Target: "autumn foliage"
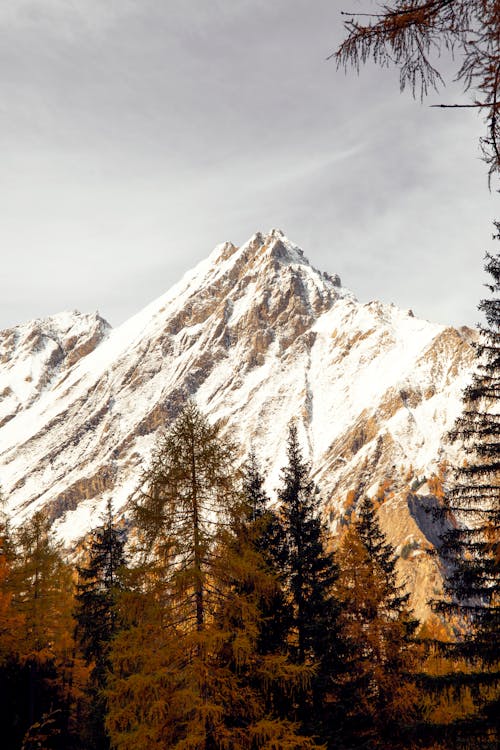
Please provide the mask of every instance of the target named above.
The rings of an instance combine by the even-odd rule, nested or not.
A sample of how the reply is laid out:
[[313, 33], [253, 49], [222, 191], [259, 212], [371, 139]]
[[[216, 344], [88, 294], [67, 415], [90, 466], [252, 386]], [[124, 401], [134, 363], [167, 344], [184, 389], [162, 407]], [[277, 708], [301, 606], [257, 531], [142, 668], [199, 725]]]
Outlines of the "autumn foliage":
[[[287, 457], [274, 505], [265, 492], [265, 478], [253, 453], [241, 470], [235, 465], [236, 447], [222, 438], [219, 424], [211, 425], [190, 402], [160, 440], [136, 496], [130, 530], [113, 517], [112, 505], [81, 549], [77, 569], [67, 563], [46, 519], [39, 513], [13, 533], [3, 516], [0, 539], [0, 686], [7, 697], [0, 709], [4, 734], [11, 750], [312, 750], [316, 748], [448, 748], [447, 729], [477, 714], [476, 669], [465, 656], [441, 651], [439, 644], [454, 644], [457, 632], [437, 617], [417, 629], [406, 592], [397, 575], [397, 556], [379, 527], [377, 508], [392, 493], [390, 481], [383, 483], [373, 500], [350, 495], [349, 519], [334, 546], [320, 515], [320, 496], [301, 451], [297, 427], [291, 422], [287, 437]], [[459, 670], [471, 678], [470, 686], [458, 693], [452, 685], [435, 691], [437, 684]], [[444, 479], [438, 475], [429, 484], [439, 497]], [[497, 553], [496, 538], [492, 533], [491, 554]]]

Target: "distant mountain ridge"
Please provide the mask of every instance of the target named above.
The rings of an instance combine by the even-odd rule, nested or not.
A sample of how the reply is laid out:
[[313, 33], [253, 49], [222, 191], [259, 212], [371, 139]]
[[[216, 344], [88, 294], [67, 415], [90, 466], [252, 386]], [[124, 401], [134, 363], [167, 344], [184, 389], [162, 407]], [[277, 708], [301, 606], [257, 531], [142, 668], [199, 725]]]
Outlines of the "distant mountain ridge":
[[[158, 431], [172, 420], [187, 397], [193, 397], [210, 419], [222, 419], [245, 452], [252, 445], [269, 470], [269, 489], [275, 488], [284, 457], [287, 422], [294, 416], [333, 528], [340, 519], [350, 490], [373, 494], [381, 483], [391, 481], [395, 493], [379, 512], [391, 540], [399, 546], [413, 542], [416, 554], [424, 536], [404, 492], [403, 476], [411, 469], [415, 477], [429, 477], [452, 450], [443, 438], [459, 412], [461, 392], [469, 377], [473, 357], [469, 341], [474, 332], [437, 325], [415, 318], [412, 313], [380, 302], [358, 303], [353, 293], [343, 287], [338, 276], [318, 271], [280, 230], [256, 234], [240, 247], [225, 242], [162, 297], [114, 330], [100, 316], [65, 313], [0, 331], [0, 482], [16, 523], [41, 506], [51, 515], [62, 538], [70, 545], [94, 524], [110, 495], [117, 508], [125, 507], [149, 458]], [[432, 564], [423, 562], [417, 572]]]

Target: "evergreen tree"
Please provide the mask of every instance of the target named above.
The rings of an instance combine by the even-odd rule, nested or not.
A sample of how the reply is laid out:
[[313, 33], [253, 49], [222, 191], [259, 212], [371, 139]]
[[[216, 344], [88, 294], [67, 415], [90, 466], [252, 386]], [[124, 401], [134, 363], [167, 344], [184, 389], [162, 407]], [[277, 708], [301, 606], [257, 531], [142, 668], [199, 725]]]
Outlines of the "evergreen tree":
[[366, 498], [360, 502], [357, 518], [344, 535], [339, 549], [340, 571], [337, 589], [342, 605], [340, 618], [344, 634], [351, 645], [342, 686], [343, 703], [346, 707], [346, 715], [341, 734], [346, 747], [390, 748], [407, 746], [413, 740], [412, 731], [416, 717], [417, 693], [412, 675], [416, 653], [413, 635], [417, 625], [408, 608], [408, 596], [396, 582], [396, 556], [380, 528], [372, 502]]
[[[453, 644], [444, 645], [444, 651], [455, 658], [460, 667], [440, 682], [453, 685], [456, 691], [470, 691], [476, 709], [448, 730], [449, 745], [470, 748], [493, 748], [499, 745], [500, 693], [500, 661], [498, 653], [500, 614], [500, 544], [499, 537], [500, 507], [500, 322], [500, 255], [487, 255], [486, 269], [493, 279], [488, 286], [494, 297], [483, 300], [479, 307], [485, 313], [486, 325], [480, 327], [480, 339], [476, 346], [477, 363], [471, 384], [465, 390], [463, 411], [451, 436], [462, 445], [466, 458], [463, 465], [455, 467], [455, 478], [445, 497], [444, 513], [454, 521], [452, 528], [443, 536], [440, 554], [446, 565], [445, 591], [449, 598], [435, 604], [435, 609], [452, 620], [456, 636]], [[496, 239], [500, 239], [500, 223], [496, 223]]]
[[275, 583], [260, 603], [259, 649], [262, 653], [286, 650], [287, 637], [291, 626], [292, 608], [286, 599], [284, 566], [287, 554], [284, 531], [277, 514], [270, 506], [270, 501], [264, 490], [264, 478], [260, 471], [255, 454], [252, 450], [243, 468], [242, 494], [243, 498], [242, 511], [251, 545], [262, 558]]
[[303, 733], [293, 722], [294, 714], [289, 708], [311, 683], [313, 672], [309, 665], [293, 663], [287, 652], [286, 639], [290, 610], [286, 603], [274, 551], [280, 548], [281, 531], [275, 513], [267, 507], [267, 498], [263, 490], [263, 480], [252, 453], [244, 469], [243, 494], [241, 503], [234, 508], [228, 526], [221, 530], [218, 546], [218, 568], [216, 578], [222, 594], [213, 624], [213, 633], [215, 637], [214, 666], [221, 675], [227, 702], [224, 715], [233, 747], [250, 748], [318, 748], [315, 739]]
[[339, 636], [338, 615], [338, 603], [333, 594], [333, 587], [338, 575], [338, 569], [332, 552], [327, 550], [326, 531], [320, 517], [320, 498], [317, 489], [309, 475], [309, 468], [302, 455], [298, 440], [296, 424], [292, 422], [289, 427], [287, 445], [288, 464], [283, 468], [278, 496], [280, 501], [280, 520], [285, 540], [284, 559], [285, 585], [291, 608], [291, 621], [287, 644], [295, 663], [315, 665], [316, 673], [311, 685], [311, 690], [299, 696], [297, 703], [297, 716], [306, 730], [328, 736], [336, 719], [335, 704], [326, 702], [332, 696], [343, 658], [343, 645]]
[[129, 626], [118, 634], [111, 651], [112, 669], [108, 691], [109, 711], [107, 722], [113, 746], [120, 750], [141, 750], [145, 747], [178, 750], [246, 749], [304, 750], [315, 747], [314, 741], [300, 735], [289, 721], [272, 715], [266, 697], [270, 692], [264, 687], [277, 678], [291, 686], [304, 678], [283, 656], [258, 655], [259, 603], [276, 585], [254, 546], [248, 543], [247, 518], [252, 515], [237, 489], [233, 447], [221, 439], [219, 425], [210, 425], [193, 404], [189, 403], [162, 439], [134, 513], [142, 557], [135, 588], [125, 596]]
[[126, 561], [124, 550], [125, 540], [123, 531], [114, 523], [111, 500], [109, 501], [106, 515], [101, 526], [91, 532], [87, 553], [86, 564], [78, 567], [79, 580], [77, 585], [75, 618], [77, 623], [76, 636], [83, 653], [86, 663], [92, 667], [87, 690], [89, 703], [83, 727], [84, 744], [87, 750], [105, 750], [110, 746], [104, 727], [106, 708], [104, 691], [107, 683], [107, 676], [110, 665], [109, 654], [111, 641], [119, 627], [117, 602], [118, 594], [124, 586], [124, 576]]

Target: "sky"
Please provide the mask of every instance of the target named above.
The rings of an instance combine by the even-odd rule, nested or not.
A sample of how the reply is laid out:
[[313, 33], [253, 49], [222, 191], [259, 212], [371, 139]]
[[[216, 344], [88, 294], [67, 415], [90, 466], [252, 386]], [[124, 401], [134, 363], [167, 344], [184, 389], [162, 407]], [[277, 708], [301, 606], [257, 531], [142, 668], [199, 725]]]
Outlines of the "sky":
[[[398, 71], [367, 65], [360, 73], [339, 71], [326, 59], [343, 37], [341, 10], [362, 8], [358, 0], [155, 0], [4, 0], [0, 5], [0, 329], [65, 310], [97, 311], [116, 326], [165, 291], [223, 240], [241, 244], [254, 233], [280, 227], [317, 268], [337, 274], [362, 302], [377, 299], [414, 310], [415, 315], [444, 324], [473, 325], [481, 318], [475, 307], [484, 293], [483, 253], [496, 249], [491, 241], [497, 194], [488, 190], [486, 170], [477, 145], [484, 126], [474, 110], [431, 109], [430, 103], [468, 101], [454, 82], [422, 103], [399, 91]], [[445, 58], [442, 68], [451, 75], [454, 64]]]

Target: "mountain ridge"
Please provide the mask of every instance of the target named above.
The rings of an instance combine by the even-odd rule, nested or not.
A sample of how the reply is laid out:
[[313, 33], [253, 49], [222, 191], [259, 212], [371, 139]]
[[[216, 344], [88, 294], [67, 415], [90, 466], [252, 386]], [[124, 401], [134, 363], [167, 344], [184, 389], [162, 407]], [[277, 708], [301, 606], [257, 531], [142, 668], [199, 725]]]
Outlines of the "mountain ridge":
[[469, 342], [473, 333], [420, 320], [411, 313], [380, 302], [359, 303], [353, 293], [342, 286], [339, 277], [313, 268], [299, 247], [278, 230], [254, 234], [243, 246], [223, 243], [163, 295], [114, 330], [96, 314], [64, 313], [0, 332], [0, 457], [0, 477], [15, 523], [41, 506], [50, 514], [62, 539], [72, 545], [98, 518], [109, 496], [117, 509], [125, 508], [140, 479], [141, 468], [148, 462], [158, 431], [174, 418], [187, 398], [194, 397], [210, 419], [220, 419], [245, 452], [252, 445], [265, 463], [270, 491], [276, 486], [284, 459], [286, 427], [291, 416], [297, 419], [300, 439], [322, 493], [326, 515], [334, 530], [341, 521], [349, 491], [376, 493], [378, 485], [391, 479], [395, 487], [394, 506], [403, 525], [395, 522], [391, 540], [400, 543], [398, 536], [421, 533], [403, 496], [399, 474], [411, 466], [417, 475], [430, 476], [453, 451], [443, 438], [459, 412], [461, 390], [469, 378], [473, 356]]

